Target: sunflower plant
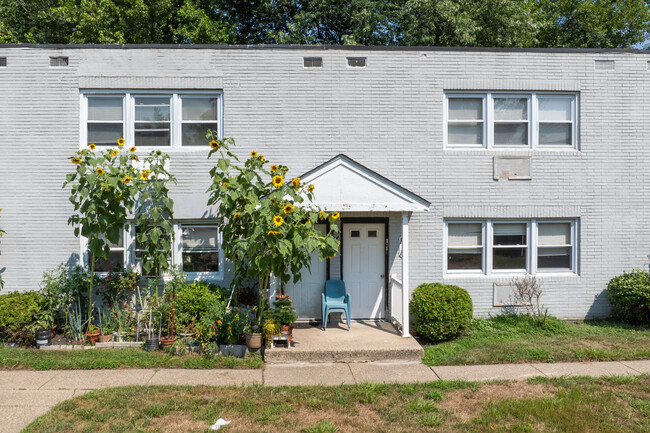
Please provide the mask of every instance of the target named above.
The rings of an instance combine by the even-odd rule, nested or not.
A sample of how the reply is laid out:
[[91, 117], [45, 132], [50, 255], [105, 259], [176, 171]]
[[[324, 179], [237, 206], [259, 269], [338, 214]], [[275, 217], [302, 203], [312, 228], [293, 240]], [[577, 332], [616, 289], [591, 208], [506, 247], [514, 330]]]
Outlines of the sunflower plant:
[[259, 278], [260, 293], [257, 314], [258, 324], [267, 305], [269, 279], [271, 275], [280, 279], [282, 291], [285, 283], [291, 281], [298, 282], [301, 277], [301, 269], [310, 267], [312, 251], [317, 251], [321, 260], [336, 256], [339, 244], [333, 233], [338, 232], [338, 225], [330, 225], [329, 233], [322, 233], [315, 228], [316, 223], [328, 221], [333, 222], [339, 217], [338, 213], [327, 213], [313, 204], [314, 185], [304, 185], [299, 178], [288, 178], [289, 168], [283, 165], [272, 164], [254, 150], [243, 162], [230, 149], [236, 144], [232, 138], [218, 139], [215, 134], [209, 144], [211, 148], [208, 158], [216, 157], [216, 166], [211, 169], [212, 185], [208, 188], [209, 198], [208, 205], [218, 205], [217, 222], [223, 237], [222, 247], [225, 256], [235, 264], [235, 285], [243, 278]]
[[[0, 289], [4, 288], [4, 281], [0, 275]], [[0, 239], [6, 232], [0, 228]], [[2, 212], [2, 210], [0, 207], [0, 212]]]
[[86, 148], [78, 151], [76, 155], [69, 158], [76, 167], [74, 172], [67, 174], [63, 187], [70, 186], [70, 201], [74, 207], [74, 213], [68, 218], [68, 224], [73, 225], [75, 236], [85, 236], [88, 240], [90, 275], [88, 283], [88, 327], [92, 326], [92, 300], [95, 262], [102, 257], [107, 259], [110, 251], [109, 243], [118, 243], [121, 232], [127, 222], [127, 214], [133, 210], [139, 190], [139, 170], [133, 166], [133, 161], [138, 159], [134, 148], [126, 151], [123, 139], [119, 139], [117, 145], [112, 149], [97, 150], [95, 145], [91, 144]]

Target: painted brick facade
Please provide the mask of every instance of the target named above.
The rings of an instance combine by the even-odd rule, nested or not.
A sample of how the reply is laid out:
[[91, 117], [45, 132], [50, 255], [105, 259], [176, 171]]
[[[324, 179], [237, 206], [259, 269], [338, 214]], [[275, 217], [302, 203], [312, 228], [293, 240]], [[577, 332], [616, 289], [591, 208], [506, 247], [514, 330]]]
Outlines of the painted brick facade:
[[[254, 149], [271, 160], [285, 162], [296, 176], [342, 153], [431, 202], [430, 212], [412, 214], [410, 226], [410, 290], [422, 282], [443, 281], [464, 286], [473, 297], [476, 314], [498, 313], [492, 305], [493, 276], [449, 277], [443, 276], [443, 234], [445, 218], [541, 218], [566, 217], [579, 219], [579, 274], [560, 277], [544, 277], [544, 301], [553, 315], [570, 318], [608, 315], [609, 309], [604, 292], [607, 281], [624, 270], [648, 267], [650, 260], [650, 173], [647, 169], [650, 102], [650, 55], [636, 51], [578, 50], [536, 50], [370, 49], [254, 47], [68, 47], [0, 46], [0, 56], [7, 56], [7, 67], [0, 68], [0, 225], [7, 233], [0, 245], [0, 269], [8, 290], [37, 289], [44, 271], [62, 262], [73, 264], [79, 260], [80, 243], [66, 221], [72, 209], [62, 183], [72, 166], [67, 158], [79, 148], [80, 120], [80, 89], [223, 89], [225, 136], [234, 137], [242, 154]], [[443, 146], [443, 106], [445, 90], [579, 91], [579, 150], [553, 151], [523, 150], [445, 150]], [[182, 218], [203, 216], [211, 164], [206, 158], [207, 150], [172, 150], [171, 168], [180, 182], [173, 190]], [[493, 155], [532, 155], [532, 181], [493, 181]], [[401, 216], [390, 214], [390, 272], [398, 274], [402, 268], [397, 253]], [[367, 68], [347, 68], [347, 56], [367, 57]], [[69, 56], [69, 67], [49, 67], [49, 56]], [[323, 57], [323, 68], [303, 68], [303, 57]], [[614, 60], [614, 69], [595, 68], [595, 60]]]

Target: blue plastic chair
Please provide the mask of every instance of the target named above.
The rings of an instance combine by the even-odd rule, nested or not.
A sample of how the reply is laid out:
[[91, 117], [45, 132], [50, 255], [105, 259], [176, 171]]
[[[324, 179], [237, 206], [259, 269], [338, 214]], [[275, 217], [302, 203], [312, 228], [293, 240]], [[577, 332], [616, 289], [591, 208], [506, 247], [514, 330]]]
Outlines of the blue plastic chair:
[[322, 319], [324, 331], [326, 329], [329, 312], [340, 311], [345, 313], [347, 321], [348, 331], [350, 330], [350, 295], [346, 293], [345, 285], [343, 281], [339, 280], [326, 280], [324, 293], [322, 293]]

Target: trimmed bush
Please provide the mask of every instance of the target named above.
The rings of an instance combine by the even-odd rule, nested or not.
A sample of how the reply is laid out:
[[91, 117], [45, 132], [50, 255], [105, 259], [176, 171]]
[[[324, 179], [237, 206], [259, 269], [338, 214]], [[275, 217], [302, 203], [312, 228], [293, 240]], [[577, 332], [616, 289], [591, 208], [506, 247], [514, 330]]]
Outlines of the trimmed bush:
[[471, 298], [467, 291], [457, 286], [438, 283], [420, 284], [414, 291], [410, 303], [410, 311], [414, 318], [414, 322], [418, 335], [432, 341], [443, 341], [453, 338], [470, 327], [473, 316], [473, 306]]
[[607, 292], [608, 298], [614, 310], [614, 314], [621, 319], [630, 323], [650, 325], [650, 274], [648, 271], [634, 270], [630, 273], [625, 272], [621, 275], [610, 280], [607, 287]]
[[39, 292], [32, 291], [26, 292], [14, 292], [0, 296], [0, 338], [8, 341], [22, 343], [34, 343], [34, 331], [27, 329], [35, 320], [35, 316], [41, 309], [42, 298]]

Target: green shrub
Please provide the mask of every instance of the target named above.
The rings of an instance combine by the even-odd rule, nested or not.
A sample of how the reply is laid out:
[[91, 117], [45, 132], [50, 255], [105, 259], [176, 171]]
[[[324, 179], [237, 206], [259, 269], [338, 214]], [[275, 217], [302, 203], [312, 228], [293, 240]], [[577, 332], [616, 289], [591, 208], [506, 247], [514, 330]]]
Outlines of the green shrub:
[[413, 316], [416, 329], [419, 335], [432, 341], [442, 341], [455, 337], [471, 325], [473, 314], [472, 300], [467, 291], [457, 286], [434, 283], [420, 285], [414, 290], [410, 305], [410, 309]]
[[197, 319], [203, 316], [212, 300], [217, 299], [223, 299], [223, 289], [216, 285], [201, 281], [195, 281], [182, 287], [176, 292], [176, 306], [178, 314], [187, 316], [193, 319]]
[[36, 314], [40, 312], [42, 303], [41, 295], [37, 292], [33, 291], [27, 292], [14, 292], [0, 296], [0, 338], [13, 342], [24, 343], [33, 343], [34, 339], [34, 332], [28, 327], [34, 323]]
[[607, 287], [607, 292], [608, 298], [614, 310], [614, 314], [621, 319], [631, 323], [640, 324], [650, 324], [650, 272], [639, 270], [634, 270], [629, 273], [625, 272], [621, 275], [610, 280]]

